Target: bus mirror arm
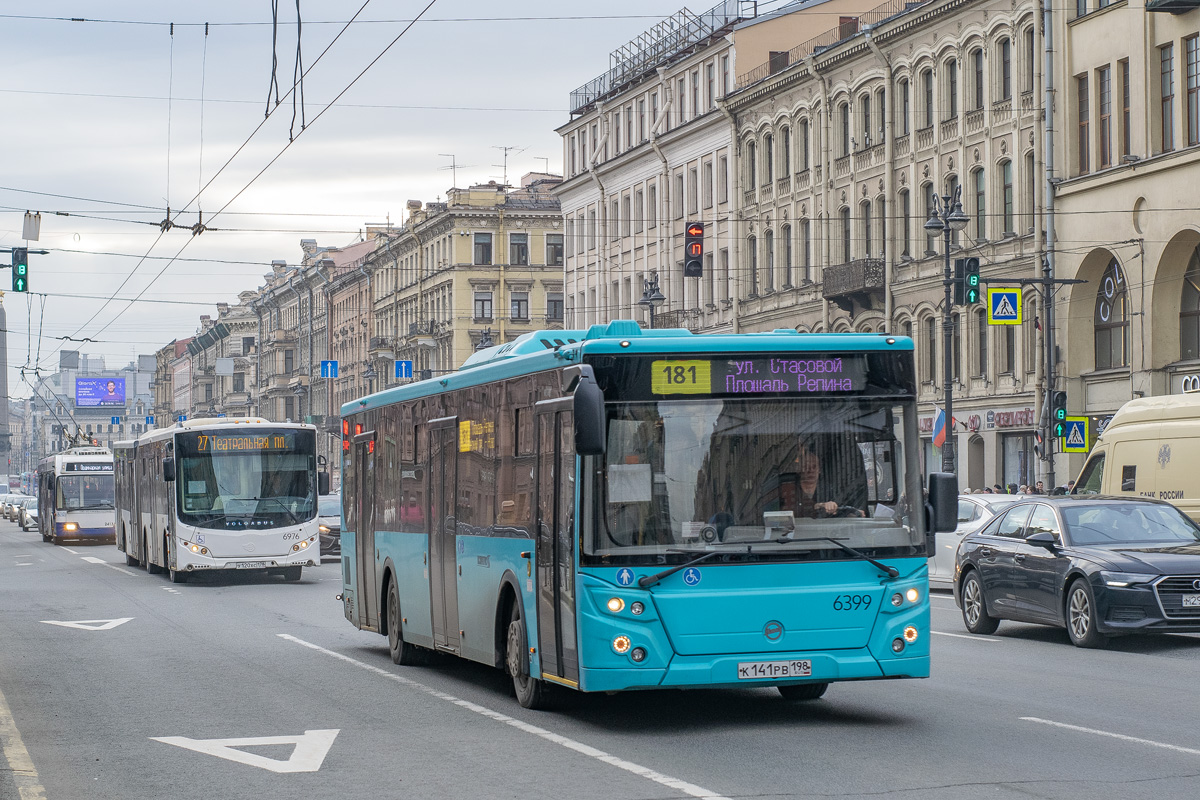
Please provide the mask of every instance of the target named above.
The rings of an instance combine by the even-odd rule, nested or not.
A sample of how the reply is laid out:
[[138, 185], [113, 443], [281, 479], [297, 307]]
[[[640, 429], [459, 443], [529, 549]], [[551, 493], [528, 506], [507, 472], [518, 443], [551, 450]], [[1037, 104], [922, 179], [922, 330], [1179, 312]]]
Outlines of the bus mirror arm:
[[958, 487], [956, 473], [936, 473], [929, 474], [929, 483], [928, 496], [926, 504], [927, 528], [930, 534], [941, 532], [953, 532], [957, 526]]
[[175, 461], [173, 457], [167, 457], [162, 460], [162, 470], [163, 480], [166, 482], [174, 482], [176, 478], [175, 467]]

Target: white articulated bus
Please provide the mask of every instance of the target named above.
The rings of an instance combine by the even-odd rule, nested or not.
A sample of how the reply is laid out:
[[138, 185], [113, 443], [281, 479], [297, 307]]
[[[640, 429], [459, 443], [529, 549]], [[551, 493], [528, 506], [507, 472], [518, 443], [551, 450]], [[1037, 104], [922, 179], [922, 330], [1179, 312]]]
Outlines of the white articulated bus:
[[107, 449], [95, 446], [79, 446], [45, 458], [39, 463], [36, 475], [36, 491], [41, 511], [39, 515], [39, 530], [44, 541], [58, 543], [67, 540], [111, 543], [114, 536], [114, 496], [113, 453]]
[[212, 418], [186, 421], [115, 445], [117, 512], [116, 543], [130, 565], [144, 565], [151, 574], [166, 571], [173, 582], [183, 582], [192, 571], [234, 569], [264, 570], [298, 581], [303, 567], [320, 564], [317, 507], [318, 484], [328, 480], [324, 473], [318, 481], [315, 427], [307, 425], [271, 422], [257, 418]]

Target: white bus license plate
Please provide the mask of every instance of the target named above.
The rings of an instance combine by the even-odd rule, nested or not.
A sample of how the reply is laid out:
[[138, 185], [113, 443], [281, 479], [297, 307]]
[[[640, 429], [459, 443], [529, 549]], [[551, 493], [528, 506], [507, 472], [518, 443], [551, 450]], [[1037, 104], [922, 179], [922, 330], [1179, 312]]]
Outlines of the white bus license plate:
[[1193, 607], [1200, 608], [1200, 594], [1184, 594], [1181, 598], [1183, 607]]
[[236, 562], [234, 566], [238, 569], [264, 569], [269, 566], [268, 562], [258, 561], [251, 562]]
[[739, 662], [738, 667], [738, 676], [739, 680], [806, 677], [811, 676], [811, 660], [803, 660], [756, 662]]

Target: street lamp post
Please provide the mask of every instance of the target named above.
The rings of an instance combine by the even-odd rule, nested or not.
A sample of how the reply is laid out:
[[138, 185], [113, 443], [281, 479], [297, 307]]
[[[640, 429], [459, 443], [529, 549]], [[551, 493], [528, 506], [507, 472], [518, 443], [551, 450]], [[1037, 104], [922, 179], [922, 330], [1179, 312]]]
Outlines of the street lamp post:
[[643, 280], [644, 290], [642, 297], [639, 299], [638, 304], [645, 306], [649, 309], [649, 325], [650, 329], [654, 329], [655, 310], [665, 302], [666, 298], [660, 291], [658, 274], [654, 272], [651, 278]]
[[367, 380], [367, 383], [368, 394], [372, 394], [374, 390], [373, 385], [375, 380], [378, 376], [378, 374], [373, 363], [368, 363], [368, 364], [362, 376]]
[[943, 355], [944, 367], [943, 380], [946, 435], [942, 450], [942, 472], [955, 473], [955, 452], [956, 439], [953, 412], [953, 365], [951, 356], [953, 349], [953, 322], [952, 313], [954, 276], [952, 272], [950, 253], [952, 234], [965, 229], [969, 221], [962, 208], [961, 201], [961, 186], [956, 186], [953, 195], [934, 196], [929, 218], [923, 228], [932, 235], [942, 233], [944, 237], [944, 279], [943, 332], [944, 336]]

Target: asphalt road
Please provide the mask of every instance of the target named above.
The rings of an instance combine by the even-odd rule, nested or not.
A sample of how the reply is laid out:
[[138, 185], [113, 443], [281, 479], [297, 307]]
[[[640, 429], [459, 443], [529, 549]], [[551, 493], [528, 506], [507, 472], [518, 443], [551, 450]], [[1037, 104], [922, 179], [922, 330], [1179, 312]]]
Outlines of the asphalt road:
[[0, 799], [169, 798], [530, 798], [851, 798], [1188, 798], [1200, 795], [1200, 726], [1196, 725], [1200, 637], [1160, 636], [1120, 640], [1104, 651], [1075, 650], [1060, 630], [1004, 623], [995, 637], [967, 636], [950, 596], [934, 595], [935, 674], [930, 680], [834, 684], [821, 701], [790, 705], [769, 689], [564, 696], [556, 712], [526, 712], [508, 695], [506, 679], [495, 670], [450, 659], [433, 667], [405, 668], [391, 664], [383, 637], [353, 630], [340, 614], [338, 564], [307, 569], [300, 583], [237, 574], [178, 585], [126, 565], [112, 546], [54, 546], [0, 521]]

